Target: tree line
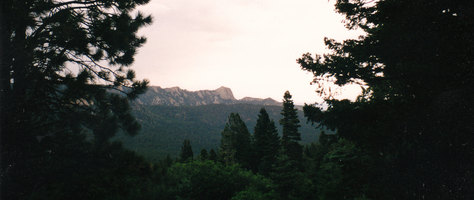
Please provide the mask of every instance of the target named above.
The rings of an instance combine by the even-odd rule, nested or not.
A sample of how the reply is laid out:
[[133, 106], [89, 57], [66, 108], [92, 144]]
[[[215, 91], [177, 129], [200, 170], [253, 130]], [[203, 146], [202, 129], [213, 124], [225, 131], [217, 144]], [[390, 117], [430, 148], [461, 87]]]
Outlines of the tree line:
[[[241, 118], [249, 128], [251, 132], [257, 121], [257, 114], [262, 107], [262, 105], [239, 104], [233, 105], [213, 104], [215, 105], [208, 105], [192, 107], [149, 106], [142, 106], [132, 105], [132, 113], [141, 124], [140, 132], [135, 136], [129, 136], [120, 133], [112, 139], [122, 142], [124, 147], [135, 151], [139, 154], [144, 156], [149, 162], [156, 162], [162, 159], [168, 155], [175, 157], [179, 156], [180, 148], [184, 139], [189, 139], [196, 150], [213, 148], [217, 151], [220, 144], [221, 136], [221, 132], [225, 125], [228, 116], [233, 112], [238, 112]], [[310, 123], [301, 123], [299, 130], [301, 134], [301, 144], [307, 144], [317, 141], [318, 137], [315, 131], [318, 133]], [[263, 106], [271, 119], [279, 119], [282, 106]], [[303, 109], [298, 109], [298, 116], [300, 121], [304, 121]], [[281, 126], [277, 125], [277, 130], [281, 134]], [[198, 151], [193, 153], [199, 153]]]
[[[299, 142], [301, 139], [298, 129], [300, 126], [297, 111], [294, 106], [291, 95], [288, 91], [284, 93], [283, 103], [283, 107], [281, 112], [282, 118], [279, 122], [282, 127], [282, 135], [280, 139], [275, 123], [269, 116], [265, 109], [261, 108], [252, 135], [238, 113], [231, 113], [221, 134], [221, 143], [217, 152], [211, 148], [209, 155], [206, 149], [202, 149], [196, 160], [193, 159], [193, 151], [189, 140], [184, 140], [178, 162], [187, 163], [186, 165], [194, 165], [203, 161], [210, 161], [218, 165], [231, 166], [235, 166], [268, 180], [271, 188], [271, 193], [263, 193], [259, 190], [251, 191], [251, 193], [245, 194], [245, 199], [251, 198], [264, 199], [271, 197], [271, 199], [304, 199], [312, 195], [307, 192], [303, 192], [297, 184], [304, 182], [303, 147]], [[204, 181], [199, 184], [205, 185], [212, 184]]]
[[[191, 145], [189, 140], [184, 140], [181, 150], [180, 157], [175, 161], [187, 165], [194, 165], [203, 161], [226, 166], [236, 166], [269, 180], [271, 191], [271, 199], [368, 199], [367, 190], [362, 183], [369, 181], [370, 177], [367, 172], [357, 170], [361, 169], [368, 170], [373, 164], [365, 152], [353, 142], [333, 134], [327, 134], [323, 131], [320, 135], [318, 143], [314, 143], [304, 146], [299, 143], [300, 135], [298, 131], [299, 123], [290, 93], [288, 91], [284, 94], [283, 107], [281, 113], [282, 117], [279, 123], [283, 127], [281, 137], [279, 135], [274, 122], [268, 115], [264, 107], [260, 110], [254, 130], [251, 135], [238, 113], [231, 113], [228, 118], [224, 129], [221, 134], [222, 138], [220, 147], [217, 152], [211, 148], [209, 156], [206, 149], [202, 149], [195, 160]], [[256, 190], [251, 196], [246, 198], [262, 197], [269, 194]], [[211, 183], [201, 182], [202, 186]], [[255, 199], [268, 199], [269, 195], [264, 198]]]
[[[327, 110], [315, 105], [306, 105], [303, 110], [308, 120], [335, 131], [336, 135], [321, 133], [319, 143], [304, 146], [299, 145], [298, 123], [289, 93], [285, 95], [281, 139], [275, 133], [275, 124], [261, 112], [252, 136], [236, 113], [230, 115], [222, 134], [221, 146], [218, 151], [202, 152], [199, 160], [189, 161], [190, 140], [184, 143], [180, 162], [168, 158], [156, 163], [149, 163], [135, 153], [110, 140], [120, 130], [134, 136], [141, 126], [130, 113], [128, 102], [146, 89], [147, 80], [135, 80], [135, 73], [128, 68], [138, 47], [145, 43], [145, 38], [135, 35], [140, 28], [152, 22], [151, 17], [133, 11], [137, 6], [147, 4], [147, 0], [67, 1], [5, 0], [0, 3], [0, 65], [0, 151], [0, 199], [474, 199], [474, 181], [473, 176], [474, 156], [473, 114], [474, 58], [474, 2], [443, 0], [335, 0], [336, 11], [345, 16], [346, 28], [364, 30], [365, 36], [340, 42], [326, 38], [325, 43], [330, 52], [322, 55], [305, 54], [297, 60], [303, 70], [311, 72], [315, 77], [314, 82], [320, 86], [318, 92], [326, 98]], [[338, 85], [360, 84], [363, 91], [356, 101], [334, 99], [326, 83]]]

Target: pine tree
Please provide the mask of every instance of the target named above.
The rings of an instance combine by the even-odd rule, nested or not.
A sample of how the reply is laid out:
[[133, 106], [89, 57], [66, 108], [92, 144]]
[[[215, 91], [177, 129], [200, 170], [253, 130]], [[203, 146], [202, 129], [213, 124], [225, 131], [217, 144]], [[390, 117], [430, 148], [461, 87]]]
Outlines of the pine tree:
[[[151, 22], [151, 17], [134, 11], [137, 6], [146, 4], [149, 0], [73, 1], [50, 0], [46, 1], [22, 0], [3, 0], [0, 4], [0, 133], [1, 170], [1, 199], [17, 199], [20, 195], [29, 194], [45, 181], [41, 178], [55, 175], [45, 166], [54, 164], [50, 160], [66, 160], [72, 157], [62, 159], [58, 156], [69, 154], [60, 151], [58, 145], [78, 147], [74, 150], [89, 152], [102, 152], [109, 145], [109, 140], [120, 129], [131, 135], [138, 133], [139, 125], [130, 113], [130, 108], [125, 97], [134, 98], [146, 89], [147, 81], [135, 80], [135, 72], [127, 68], [133, 61], [133, 57], [139, 47], [144, 44], [146, 38], [135, 35], [138, 30]], [[81, 134], [93, 133], [94, 149], [85, 149], [90, 146]], [[72, 142], [71, 138], [83, 140]], [[83, 142], [83, 147], [74, 144]], [[114, 94], [110, 90], [120, 91]]]
[[180, 160], [183, 162], [192, 160], [193, 158], [193, 154], [192, 147], [190, 143], [190, 140], [186, 139], [185, 139], [181, 148], [180, 156]]
[[251, 141], [250, 134], [245, 124], [241, 119], [238, 113], [231, 113], [226, 124], [224, 129], [222, 133], [221, 145], [220, 152], [221, 156], [225, 163], [233, 163], [237, 162], [241, 164], [245, 167], [250, 167], [251, 159]]
[[199, 158], [202, 160], [207, 160], [209, 157], [208, 151], [206, 149], [202, 149], [200, 153]]
[[274, 121], [270, 119], [268, 114], [264, 108], [262, 108], [259, 113], [256, 125], [254, 129], [254, 144], [255, 162], [256, 168], [259, 173], [266, 175], [269, 173], [272, 166], [275, 162], [278, 152], [280, 148], [280, 141], [276, 127]]
[[269, 175], [269, 176], [277, 186], [277, 190], [280, 195], [280, 199], [315, 199], [314, 196], [315, 191], [310, 191], [311, 187], [310, 188], [311, 183], [309, 179], [305, 175], [297, 166], [302, 163], [297, 163], [294, 159], [290, 158], [285, 154], [281, 153], [278, 156], [272, 170]]
[[347, 84], [359, 84], [364, 87], [363, 92], [355, 102], [326, 98], [327, 109], [322, 109], [315, 106], [305, 106], [305, 114], [309, 121], [319, 123], [337, 132], [338, 137], [348, 140], [360, 146], [371, 155], [378, 165], [371, 176], [368, 197], [375, 199], [471, 199], [473, 195], [474, 182], [472, 178], [474, 139], [472, 118], [474, 98], [472, 90], [474, 83], [474, 36], [474, 1], [430, 0], [382, 0], [376, 1], [354, 0], [336, 0], [336, 11], [344, 15], [347, 28], [365, 31], [362, 37], [340, 41], [325, 38], [325, 42], [330, 52], [323, 55], [304, 54], [298, 61], [302, 68], [314, 74], [314, 83], [343, 86]]
[[[230, 127], [229, 120], [221, 134], [222, 135], [221, 140], [220, 148], [219, 151], [220, 157], [224, 163], [228, 164], [232, 164], [236, 162], [235, 156], [236, 152], [236, 150], [234, 147], [234, 140], [235, 136]], [[230, 121], [230, 116], [229, 119]]]
[[284, 95], [283, 104], [283, 108], [281, 113], [283, 117], [280, 122], [283, 128], [282, 137], [282, 147], [283, 153], [287, 155], [291, 159], [297, 162], [297, 163], [301, 162], [302, 158], [302, 146], [298, 143], [301, 139], [300, 133], [298, 131], [299, 126], [300, 128], [299, 121], [297, 114], [297, 109], [295, 109], [291, 94], [287, 90]]
[[211, 149], [209, 152], [209, 160], [213, 161], [217, 161], [218, 158], [216, 157], [218, 157], [217, 154], [214, 149]]

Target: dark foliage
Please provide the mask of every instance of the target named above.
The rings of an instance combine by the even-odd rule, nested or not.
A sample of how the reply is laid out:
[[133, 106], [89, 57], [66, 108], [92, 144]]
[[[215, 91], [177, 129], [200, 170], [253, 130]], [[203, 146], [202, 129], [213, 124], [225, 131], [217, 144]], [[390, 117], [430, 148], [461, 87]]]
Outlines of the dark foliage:
[[205, 160], [209, 159], [209, 154], [207, 150], [206, 149], [202, 149], [199, 155], [200, 160]]
[[215, 153], [214, 149], [211, 149], [209, 153], [209, 160], [213, 161], [217, 161], [218, 157], [216, 151]]
[[[313, 56], [306, 54], [297, 61], [302, 68], [313, 73], [318, 84], [333, 80], [336, 85], [355, 83], [363, 85], [364, 92], [355, 102], [333, 99], [329, 93], [326, 102], [328, 107], [324, 110], [314, 105], [305, 105], [304, 112], [307, 119], [336, 132], [319, 134], [319, 142], [302, 147], [298, 114], [288, 91], [284, 96], [283, 108], [269, 106], [263, 109], [254, 105], [213, 105], [193, 107], [136, 106], [137, 121], [131, 116], [128, 101], [145, 90], [147, 82], [134, 80], [134, 72], [124, 68], [132, 63], [136, 50], [146, 39], [136, 36], [137, 29], [151, 22], [151, 17], [140, 15], [130, 16], [131, 11], [147, 0], [67, 1], [20, 1], [6, 0], [1, 2], [0, 18], [1, 44], [0, 99], [1, 199], [278, 199], [474, 199], [473, 168], [474, 164], [473, 93], [474, 3], [467, 1], [433, 0], [336, 0], [336, 11], [345, 15], [347, 28], [364, 30], [367, 35], [341, 42], [329, 39], [324, 40], [331, 53]], [[202, 148], [199, 159], [193, 160], [191, 142], [199, 144], [201, 140], [184, 140], [179, 160], [168, 156], [152, 163], [110, 140], [118, 131], [130, 135], [138, 134], [139, 122], [150, 128], [146, 131], [163, 131], [153, 137], [163, 137], [166, 125], [178, 123], [185, 136], [194, 136], [204, 130], [214, 136], [205, 139], [218, 143], [221, 138], [221, 147], [218, 152], [211, 148]], [[281, 111], [281, 141], [272, 118]], [[247, 128], [247, 122], [255, 126], [253, 138]], [[148, 154], [154, 154], [156, 146], [145, 148]], [[70, 63], [78, 67], [77, 73], [71, 71]], [[170, 131], [170, 137], [181, 134]], [[150, 134], [141, 140], [150, 140]], [[251, 114], [236, 114], [247, 111]], [[192, 134], [183, 130], [194, 130]]]
[[183, 162], [187, 161], [191, 161], [193, 158], [193, 153], [191, 144], [190, 140], [186, 140], [188, 139], [184, 140], [183, 144], [181, 148], [180, 156], [180, 160]]
[[[238, 112], [247, 127], [255, 127], [258, 118], [257, 114], [262, 107], [261, 105], [239, 104], [230, 105], [218, 104], [213, 105], [193, 106], [133, 106], [133, 114], [142, 127], [138, 135], [132, 137], [124, 134], [118, 134], [115, 139], [122, 142], [126, 148], [137, 152], [151, 162], [156, 162], [166, 157], [168, 154], [173, 157], [178, 157], [183, 140], [188, 138], [192, 143], [194, 149], [217, 149], [220, 143], [221, 133], [225, 125], [227, 117], [233, 112]], [[320, 130], [315, 128], [310, 124], [302, 123], [300, 130], [302, 139], [300, 143], [307, 144], [317, 141]], [[278, 106], [264, 106], [270, 118], [276, 121], [282, 118], [280, 114], [282, 107]], [[304, 120], [303, 112], [299, 109], [298, 116], [299, 120]], [[277, 129], [281, 135], [281, 126], [277, 126]]]
[[224, 162], [228, 164], [239, 163], [243, 165], [244, 167], [249, 168], [251, 167], [252, 159], [252, 155], [251, 136], [245, 124], [241, 119], [239, 113], [231, 113], [226, 124], [222, 133], [221, 145], [219, 150], [220, 156]]
[[297, 115], [297, 111], [294, 106], [291, 94], [287, 90], [284, 95], [283, 104], [283, 108], [281, 112], [282, 118], [279, 123], [282, 125], [282, 135], [281, 142], [283, 153], [287, 155], [290, 160], [294, 160], [296, 164], [297, 163], [301, 163], [302, 159], [302, 146], [298, 143], [301, 139], [301, 135], [298, 129], [300, 128], [299, 120]]
[[268, 175], [271, 170], [272, 166], [275, 162], [280, 148], [280, 140], [274, 121], [270, 119], [268, 114], [264, 108], [262, 108], [259, 113], [256, 125], [255, 124], [253, 139], [254, 137], [253, 146], [254, 146], [255, 168], [259, 173], [264, 175]]
[[[118, 162], [140, 163], [141, 158], [130, 152], [121, 149], [116, 145], [112, 145], [107, 141], [120, 129], [131, 135], [136, 134], [140, 126], [131, 115], [126, 97], [133, 98], [145, 90], [148, 81], [135, 81], [134, 72], [125, 67], [132, 63], [136, 49], [145, 42], [145, 38], [136, 36], [138, 29], [150, 23], [151, 17], [138, 14], [131, 16], [131, 11], [139, 5], [147, 4], [147, 0], [87, 1], [27, 1], [5, 0], [1, 2], [0, 14], [1, 48], [0, 55], [0, 97], [1, 199], [25, 199], [32, 198], [67, 199], [75, 195], [87, 199], [100, 198], [129, 198], [137, 187], [119, 188], [134, 182], [143, 177], [127, 166], [118, 169]], [[112, 176], [130, 170], [130, 176], [116, 178]], [[123, 95], [107, 92], [111, 90], [118, 90]], [[99, 175], [110, 179], [98, 180]], [[116, 191], [115, 195], [104, 196]], [[114, 158], [105, 158], [116, 154]], [[108, 63], [107, 67], [101, 63]]]
[[[315, 74], [315, 82], [320, 83], [333, 79], [335, 84], [342, 85], [350, 83], [357, 83], [364, 86], [364, 92], [356, 102], [328, 98], [327, 102], [329, 106], [327, 110], [321, 110], [310, 105], [305, 108], [305, 114], [310, 120], [337, 131], [338, 137], [349, 140], [351, 145], [355, 143], [355, 154], [371, 160], [370, 171], [359, 170], [358, 174], [367, 174], [371, 179], [362, 180], [357, 184], [366, 185], [367, 190], [361, 188], [355, 193], [347, 191], [348, 195], [359, 193], [368, 198], [381, 199], [470, 199], [474, 197], [472, 175], [474, 139], [472, 121], [474, 96], [472, 92], [473, 82], [474, 37], [473, 32], [474, 18], [472, 10], [474, 6], [473, 1], [427, 0], [387, 0], [375, 1], [353, 0], [337, 0], [336, 10], [346, 16], [346, 24], [348, 28], [360, 28], [367, 33], [362, 37], [339, 42], [329, 39], [324, 40], [331, 53], [313, 56], [306, 54], [298, 60], [303, 69]], [[333, 190], [357, 189], [356, 186], [341, 186]], [[329, 172], [337, 173], [339, 167], [333, 166]], [[320, 188], [322, 193], [332, 190], [328, 188]], [[353, 175], [348, 175], [353, 181], [358, 179]], [[337, 192], [330, 195], [336, 200]], [[323, 159], [322, 168], [328, 160]]]
[[261, 197], [258, 199], [275, 199], [275, 195], [271, 181], [259, 175], [255, 175], [250, 171], [245, 170], [236, 165], [225, 165], [219, 162], [207, 161], [196, 161], [188, 163], [177, 163], [171, 166], [168, 170], [163, 185], [167, 190], [161, 194], [161, 199], [201, 199], [205, 200], [210, 199], [248, 199], [248, 197]]

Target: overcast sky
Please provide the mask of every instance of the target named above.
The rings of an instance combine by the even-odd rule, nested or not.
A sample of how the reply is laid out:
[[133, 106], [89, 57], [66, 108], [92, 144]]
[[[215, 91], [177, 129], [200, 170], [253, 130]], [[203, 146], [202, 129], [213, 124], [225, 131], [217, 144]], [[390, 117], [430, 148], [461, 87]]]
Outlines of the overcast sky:
[[[147, 42], [139, 51], [135, 58], [135, 62], [132, 67], [136, 70], [138, 78], [150, 80], [152, 86], [170, 87], [177, 86], [189, 90], [215, 89], [221, 86], [231, 87], [235, 97], [239, 99], [246, 96], [263, 98], [270, 97], [281, 102], [284, 91], [288, 90], [292, 93], [294, 101], [299, 104], [319, 102], [321, 100], [314, 91], [317, 87], [309, 84], [313, 78], [311, 74], [300, 69], [296, 61], [303, 53], [323, 53], [327, 51], [322, 41], [325, 36], [339, 40], [357, 37], [356, 33], [347, 31], [342, 23], [343, 17], [334, 12], [334, 1], [322, 0], [196, 0], [153, 0], [148, 4], [138, 9], [147, 14], [152, 14], [154, 21], [152, 25], [142, 29], [139, 34], [147, 37]], [[347, 90], [345, 96], [353, 96], [357, 90]]]

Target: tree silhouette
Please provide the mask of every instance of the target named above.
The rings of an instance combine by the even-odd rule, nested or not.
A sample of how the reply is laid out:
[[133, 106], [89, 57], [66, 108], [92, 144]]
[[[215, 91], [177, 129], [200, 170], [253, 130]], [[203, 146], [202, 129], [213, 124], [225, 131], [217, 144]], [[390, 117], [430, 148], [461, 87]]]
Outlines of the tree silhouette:
[[280, 141], [277, 130], [275, 126], [274, 121], [269, 118], [268, 114], [264, 108], [262, 108], [259, 113], [256, 125], [254, 129], [254, 150], [256, 162], [255, 162], [258, 172], [267, 176], [272, 166], [275, 162], [278, 153], [280, 148]]
[[251, 145], [250, 134], [245, 124], [241, 119], [238, 113], [231, 113], [225, 126], [224, 130], [222, 131], [222, 135], [220, 151], [221, 156], [225, 163], [229, 164], [237, 162], [241, 164], [245, 167], [250, 167], [251, 157]]
[[[38, 1], [28, 0], [22, 1], [6, 0], [1, 2], [0, 15], [1, 46], [0, 55], [0, 126], [1, 170], [2, 194], [2, 199], [15, 199], [29, 194], [44, 182], [39, 178], [49, 175], [54, 175], [46, 166], [60, 160], [66, 148], [55, 148], [57, 144], [49, 141], [56, 141], [65, 146], [75, 146], [72, 138], [81, 139], [79, 143], [86, 143], [86, 139], [82, 134], [92, 135], [94, 147], [80, 149], [86, 151], [103, 152], [109, 139], [119, 128], [132, 135], [137, 133], [139, 125], [129, 112], [128, 101], [123, 97], [134, 98], [146, 89], [147, 81], [135, 81], [135, 73], [127, 67], [132, 63], [136, 49], [145, 42], [145, 38], [136, 35], [139, 28], [151, 23], [151, 17], [138, 13], [131, 17], [132, 11], [139, 5], [147, 4], [148, 0], [84, 1]], [[112, 89], [118, 92], [111, 93]]]
[[[314, 106], [304, 107], [305, 115], [311, 120], [337, 131], [338, 136], [349, 140], [364, 149], [368, 150], [371, 157], [376, 160], [375, 170], [371, 170], [369, 198], [381, 199], [392, 198], [398, 199], [417, 198], [446, 199], [468, 199], [473, 197], [472, 189], [474, 182], [469, 178], [474, 161], [471, 152], [474, 142], [473, 127], [471, 122], [474, 98], [471, 89], [474, 84], [474, 75], [472, 65], [474, 57], [473, 51], [474, 43], [473, 31], [474, 15], [469, 10], [474, 8], [474, 3], [470, 1], [429, 0], [401, 1], [389, 0], [373, 1], [353, 0], [355, 1], [337, 0], [335, 9], [346, 17], [346, 26], [351, 29], [362, 29], [366, 34], [362, 37], [338, 42], [332, 39], [325, 39], [326, 46], [332, 51], [328, 54], [312, 56], [306, 53], [297, 61], [303, 69], [315, 74], [315, 83], [323, 84], [327, 81], [340, 85], [355, 83], [363, 86], [363, 92], [356, 102], [327, 98], [328, 110], [322, 110]], [[462, 164], [453, 165], [457, 160], [464, 160]]]
[[296, 163], [300, 163], [302, 159], [302, 146], [298, 143], [301, 139], [300, 133], [297, 131], [300, 126], [296, 108], [295, 110], [292, 97], [288, 90], [284, 95], [283, 104], [283, 108], [281, 112], [283, 117], [280, 121], [280, 124], [283, 126], [281, 143], [283, 151], [288, 157], [290, 159], [296, 161]]
[[218, 158], [216, 157], [218, 157], [216, 151], [215, 153], [214, 149], [211, 149], [209, 152], [209, 160], [213, 161], [217, 161]]
[[187, 161], [189, 161], [193, 159], [193, 154], [192, 147], [189, 140], [185, 139], [181, 148], [180, 156], [180, 160], [184, 162]]
[[199, 158], [203, 161], [209, 159], [209, 154], [207, 150], [206, 149], [202, 149], [199, 155]]

